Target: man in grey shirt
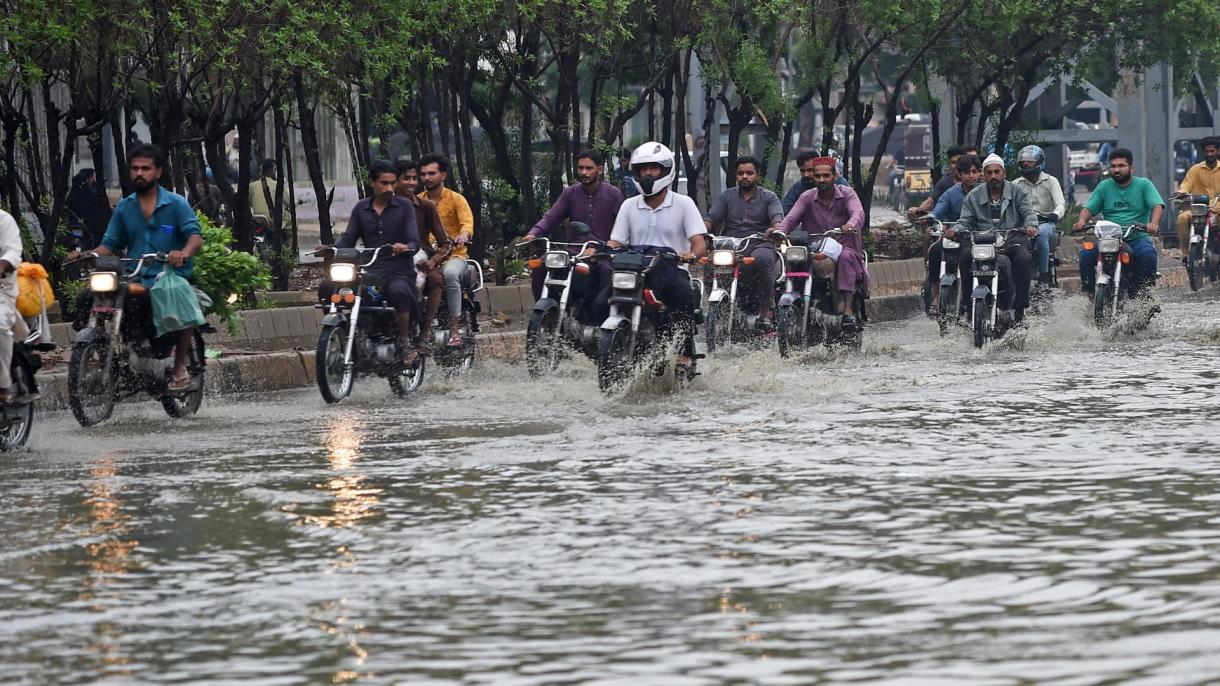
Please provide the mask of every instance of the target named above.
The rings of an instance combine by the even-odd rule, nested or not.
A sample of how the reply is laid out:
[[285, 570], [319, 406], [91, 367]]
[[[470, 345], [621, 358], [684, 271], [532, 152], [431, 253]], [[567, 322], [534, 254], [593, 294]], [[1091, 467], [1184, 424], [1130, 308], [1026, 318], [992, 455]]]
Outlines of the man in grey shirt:
[[[734, 164], [736, 187], [726, 189], [715, 201], [705, 217], [704, 224], [709, 232], [718, 236], [741, 238], [767, 231], [778, 226], [783, 218], [782, 204], [776, 193], [758, 185], [761, 163], [752, 156], [740, 156]], [[771, 242], [762, 242], [752, 248], [749, 256], [753, 258], [753, 264], [741, 264], [739, 284], [744, 312], [759, 314], [759, 321], [767, 320], [771, 314], [773, 285], [778, 275], [778, 254]]]

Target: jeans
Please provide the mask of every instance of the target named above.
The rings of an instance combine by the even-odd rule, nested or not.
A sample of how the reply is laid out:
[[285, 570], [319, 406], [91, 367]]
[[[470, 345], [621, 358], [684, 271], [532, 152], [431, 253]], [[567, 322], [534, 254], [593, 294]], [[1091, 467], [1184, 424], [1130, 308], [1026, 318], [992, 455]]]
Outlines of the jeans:
[[[1125, 273], [1123, 280], [1127, 285], [1129, 294], [1133, 295], [1140, 289], [1154, 284], [1157, 266], [1157, 251], [1151, 240], [1146, 237], [1125, 243], [1131, 255], [1131, 263], [1124, 268]], [[1081, 283], [1083, 289], [1087, 292], [1093, 292], [1096, 279], [1096, 267], [1098, 251], [1096, 247], [1090, 250], [1081, 250], [1079, 260]]]
[[1035, 248], [1036, 259], [1038, 260], [1039, 274], [1047, 274], [1050, 270], [1051, 248], [1051, 241], [1055, 237], [1057, 229], [1056, 224], [1046, 222], [1038, 225], [1039, 233], [1036, 239]]
[[[689, 274], [673, 262], [659, 261], [645, 276], [645, 285], [670, 311], [670, 316], [663, 323], [657, 334], [663, 337], [674, 336], [682, 336], [683, 355], [694, 355], [694, 311], [699, 306], [700, 296], [692, 286]], [[613, 291], [612, 286], [608, 282], [597, 297], [595, 306], [592, 311], [593, 323], [602, 322], [609, 316], [609, 300]]]
[[451, 323], [458, 321], [461, 315], [462, 297], [462, 285], [467, 280], [468, 266], [465, 258], [453, 257], [444, 263], [442, 273], [444, 281], [446, 300]]

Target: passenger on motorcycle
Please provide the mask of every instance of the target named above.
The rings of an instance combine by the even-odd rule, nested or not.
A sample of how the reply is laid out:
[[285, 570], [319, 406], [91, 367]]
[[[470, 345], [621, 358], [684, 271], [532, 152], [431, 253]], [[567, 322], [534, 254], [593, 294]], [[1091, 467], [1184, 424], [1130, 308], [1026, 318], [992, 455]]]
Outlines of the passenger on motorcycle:
[[462, 287], [468, 280], [468, 243], [473, 240], [474, 218], [469, 204], [463, 195], [445, 186], [451, 164], [446, 156], [434, 152], [420, 158], [420, 178], [425, 189], [418, 197], [427, 199], [435, 204], [443, 225], [453, 244], [452, 254], [444, 263], [442, 270], [450, 324], [450, 336], [448, 347], [461, 347], [463, 343], [461, 335]]
[[[386, 160], [376, 160], [369, 166], [369, 175], [373, 191], [373, 195], [360, 201], [353, 207], [347, 227], [333, 248], [354, 248], [359, 241], [366, 250], [389, 245], [390, 255], [383, 251], [369, 271], [379, 277], [385, 284], [381, 290], [394, 311], [403, 353], [404, 364], [413, 365], [421, 352], [412, 345], [412, 315], [418, 308], [414, 257], [420, 245], [414, 206], [410, 202], [396, 196], [395, 189], [398, 178], [394, 165]], [[329, 300], [334, 286], [324, 279], [318, 293], [324, 302]]]
[[1036, 258], [1038, 262], [1038, 281], [1049, 286], [1051, 280], [1050, 268], [1051, 246], [1057, 235], [1057, 223], [1066, 210], [1066, 202], [1060, 181], [1051, 175], [1044, 172], [1045, 156], [1041, 147], [1030, 145], [1022, 148], [1018, 153], [1017, 162], [1020, 178], [1012, 182], [1026, 191], [1029, 196], [1034, 212], [1039, 217], [1038, 232], [1035, 245]]
[[[758, 185], [761, 163], [752, 156], [740, 156], [734, 163], [736, 187], [727, 189], [717, 198], [703, 221], [708, 231], [719, 236], [742, 238], [777, 228], [783, 220], [783, 213], [779, 197], [773, 192]], [[773, 287], [779, 275], [778, 253], [772, 244], [764, 243], [754, 247], [749, 256], [754, 258], [753, 264], [742, 264], [741, 271], [742, 302], [746, 312], [759, 315], [760, 323], [771, 316]]]
[[[564, 190], [549, 210], [528, 232], [520, 243], [527, 243], [538, 237], [546, 237], [564, 221], [584, 223], [593, 238], [604, 243], [609, 240], [619, 210], [625, 199], [622, 191], [604, 180], [605, 159], [602, 153], [595, 150], [585, 150], [578, 153], [576, 161], [576, 177], [578, 182]], [[587, 277], [580, 277], [580, 281], [588, 281], [574, 288], [574, 295], [582, 298], [599, 293], [610, 282], [611, 272], [609, 260], [597, 260], [594, 268]], [[546, 269], [535, 269], [531, 275], [531, 285], [535, 301], [541, 297], [546, 273]]]
[[0, 404], [7, 404], [13, 400], [11, 370], [14, 338], [13, 328], [20, 319], [17, 303], [18, 290], [16, 274], [21, 262], [23, 246], [19, 228], [14, 218], [7, 212], [0, 210]]
[[859, 287], [867, 298], [869, 282], [860, 230], [864, 220], [863, 206], [852, 188], [834, 183], [837, 175], [834, 159], [820, 156], [811, 161], [815, 183], [815, 192], [804, 193], [791, 211], [776, 230], [786, 235], [799, 226], [811, 234], [818, 234], [840, 227], [844, 233], [835, 239], [844, 247], [836, 263], [836, 288], [842, 293], [844, 306], [843, 321], [844, 325], [855, 324], [853, 296]]
[[[1199, 143], [1205, 160], [1194, 165], [1189, 169], [1178, 187], [1179, 192], [1194, 195], [1207, 194], [1210, 203], [1220, 194], [1220, 137], [1208, 136]], [[1188, 257], [1191, 226], [1193, 221], [1191, 212], [1187, 209], [1177, 216], [1177, 233], [1183, 264]]]
[[[812, 161], [819, 156], [816, 152], [807, 150], [798, 153], [796, 161], [800, 174], [800, 178], [783, 196], [781, 203], [784, 215], [790, 214], [800, 196], [816, 187], [816, 183], [814, 179], [814, 168]], [[850, 187], [850, 183], [844, 178], [838, 175], [838, 171], [842, 163], [836, 160], [836, 184]]]
[[[956, 233], [954, 226], [960, 217], [962, 205], [966, 197], [982, 180], [981, 162], [976, 154], [962, 154], [957, 157], [954, 173], [961, 181], [940, 195], [931, 214], [938, 220], [944, 223], [943, 232], [944, 237], [954, 240]], [[942, 257], [942, 246], [940, 241], [935, 241], [929, 246], [927, 254], [928, 283], [937, 283]], [[959, 272], [963, 283], [970, 284], [972, 277], [972, 265], [969, 259], [961, 259], [959, 263]]]
[[[612, 249], [628, 247], [633, 250], [649, 253], [672, 251], [688, 262], [706, 254], [705, 228], [697, 206], [692, 199], [673, 190], [676, 168], [674, 154], [665, 146], [656, 142], [648, 142], [638, 147], [631, 155], [630, 166], [634, 176], [634, 184], [640, 194], [623, 203], [617, 214], [608, 245]], [[693, 360], [693, 316], [699, 302], [699, 296], [692, 287], [687, 271], [676, 263], [661, 260], [648, 272], [645, 284], [674, 314], [675, 333], [685, 338], [684, 347], [678, 357], [678, 364], [689, 366]], [[607, 285], [598, 297], [597, 318], [604, 319], [608, 315], [611, 290]]]
[[[1037, 235], [1037, 219], [1026, 191], [1006, 180], [1006, 168], [1002, 158], [993, 153], [983, 161], [983, 173], [985, 184], [970, 191], [963, 203], [956, 229], [979, 231], [993, 228], [1006, 229], [1023, 229], [1030, 238]], [[1032, 275], [1032, 259], [1024, 241], [1006, 245], [1003, 254], [998, 254], [996, 264], [1000, 282], [1000, 291], [997, 295], [997, 306], [1003, 310], [1014, 309], [1014, 321], [1021, 322], [1028, 304]]]
[[[1115, 148], [1109, 155], [1111, 177], [1100, 182], [1090, 196], [1073, 228], [1077, 232], [1096, 215], [1101, 214], [1105, 219], [1120, 225], [1145, 224], [1146, 231], [1133, 231], [1126, 240], [1132, 259], [1129, 283], [1133, 291], [1154, 284], [1157, 266], [1157, 252], [1148, 234], [1157, 233], [1164, 209], [1164, 201], [1150, 179], [1133, 176], [1133, 153], [1127, 148]], [[1094, 290], [1097, 252], [1096, 244], [1092, 250], [1081, 249], [1079, 261], [1082, 289], [1091, 296]]]
[[[159, 181], [165, 165], [165, 155], [159, 147], [148, 144], [139, 144], [130, 151], [128, 158], [130, 180], [135, 192], [123, 198], [116, 206], [100, 245], [91, 252], [99, 256], [108, 256], [123, 252], [135, 256], [157, 252], [167, 253], [167, 262], [179, 276], [189, 279], [193, 269], [193, 257], [202, 245], [201, 229], [196, 214], [186, 199], [160, 186]], [[191, 379], [187, 367], [187, 358], [195, 328], [189, 327], [178, 332], [173, 373], [168, 387], [169, 391], [182, 391], [189, 387]], [[128, 293], [127, 316], [141, 308], [150, 312], [152, 304], [147, 293], [136, 295]], [[163, 268], [159, 261], [144, 266], [139, 278], [145, 287], [151, 287]], [[89, 312], [89, 299], [87, 295], [77, 304], [83, 312]], [[70, 261], [80, 256], [75, 252], [68, 255]]]
[[409, 159], [400, 159], [394, 164], [398, 179], [395, 188], [395, 195], [412, 203], [415, 208], [417, 228], [420, 236], [420, 246], [427, 258], [417, 260], [417, 269], [424, 274], [423, 293], [425, 307], [420, 324], [420, 336], [421, 348], [426, 348], [431, 340], [431, 327], [436, 315], [444, 285], [441, 266], [452, 252], [452, 245], [434, 204], [429, 200], [419, 197], [419, 163]]

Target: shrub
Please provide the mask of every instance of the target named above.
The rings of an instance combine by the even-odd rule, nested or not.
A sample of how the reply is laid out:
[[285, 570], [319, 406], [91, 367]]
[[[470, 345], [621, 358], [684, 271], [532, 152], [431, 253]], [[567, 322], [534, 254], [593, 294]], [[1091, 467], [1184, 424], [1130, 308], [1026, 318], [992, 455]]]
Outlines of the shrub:
[[[234, 332], [236, 328], [235, 314], [245, 306], [240, 297], [256, 290], [271, 288], [271, 277], [266, 265], [252, 254], [230, 250], [233, 239], [229, 228], [215, 225], [200, 214], [199, 219], [202, 231], [203, 244], [195, 258], [193, 277], [195, 284], [211, 298], [213, 303], [207, 314], [214, 314]], [[235, 294], [239, 296], [236, 302], [229, 302], [230, 297]]]

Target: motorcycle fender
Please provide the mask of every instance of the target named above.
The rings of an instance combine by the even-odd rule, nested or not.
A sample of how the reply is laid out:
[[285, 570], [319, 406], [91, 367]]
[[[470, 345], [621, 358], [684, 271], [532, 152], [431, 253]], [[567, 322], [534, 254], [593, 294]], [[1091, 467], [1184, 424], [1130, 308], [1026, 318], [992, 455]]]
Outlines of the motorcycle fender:
[[708, 295], [708, 303], [717, 303], [722, 301], [727, 298], [728, 294], [727, 291], [721, 288], [716, 288]]
[[779, 306], [781, 307], [794, 305], [797, 300], [801, 297], [800, 294], [793, 292], [782, 294], [779, 301]]
[[1192, 233], [1190, 239], [1190, 243], [1197, 243], [1202, 242], [1203, 238], [1200, 234]]
[[334, 313], [325, 315], [322, 323], [323, 325], [346, 326], [348, 322], [346, 315], [339, 313]]
[[74, 339], [74, 344], [82, 345], [86, 345], [105, 335], [100, 327], [86, 327], [77, 333]]
[[543, 297], [536, 302], [533, 309], [533, 312], [538, 313], [544, 313], [554, 309], [558, 308], [558, 302], [552, 298]]
[[1112, 277], [1108, 274], [1101, 272], [1096, 275], [1096, 284], [1107, 284], [1111, 283]]
[[617, 329], [621, 326], [625, 326], [630, 327], [630, 319], [619, 315], [611, 315], [603, 322], [600, 328], [605, 331], [613, 331]]
[[958, 278], [956, 274], [948, 273], [942, 275], [940, 281], [940, 286], [952, 286], [957, 282]]
[[986, 286], [980, 285], [981, 286], [976, 286], [972, 292], [971, 297], [975, 299], [985, 299], [991, 295], [990, 288]]

